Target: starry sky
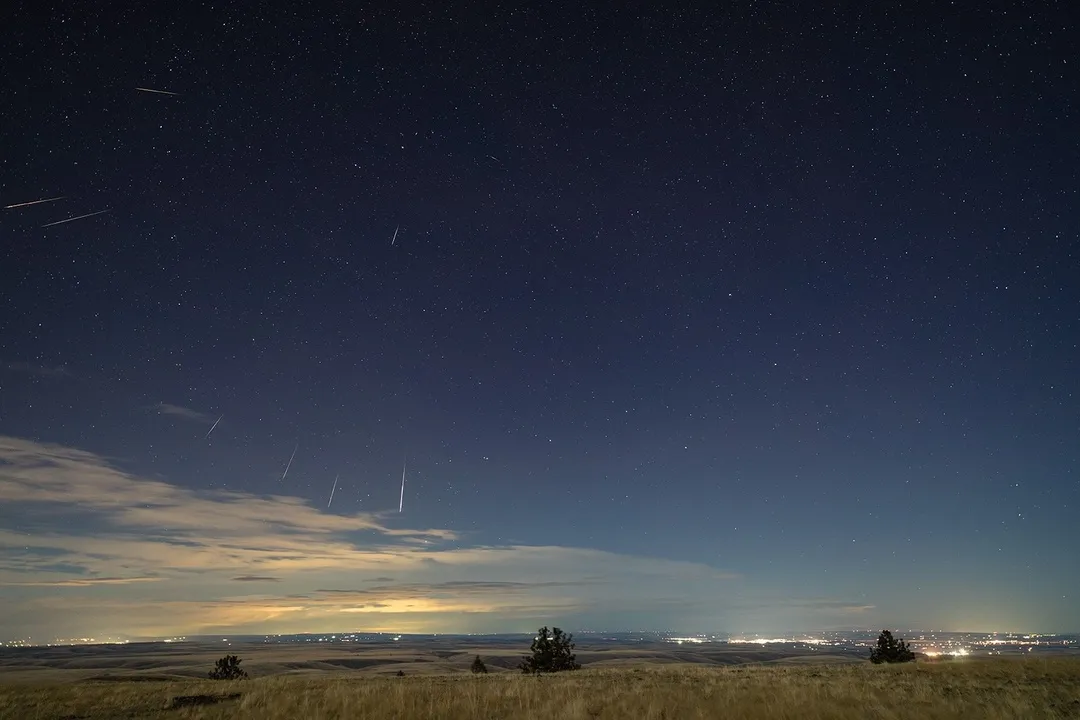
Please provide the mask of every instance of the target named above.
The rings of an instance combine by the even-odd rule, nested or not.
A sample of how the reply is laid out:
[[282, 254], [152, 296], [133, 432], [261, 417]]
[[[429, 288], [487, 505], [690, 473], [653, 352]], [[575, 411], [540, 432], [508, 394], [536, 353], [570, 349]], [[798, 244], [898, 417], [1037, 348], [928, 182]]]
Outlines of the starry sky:
[[516, 4], [368, 3], [348, 9], [270, 2], [67, 8], [21, 2], [0, 30], [0, 148], [0, 639], [311, 631], [518, 632], [539, 627], [750, 632], [865, 627], [1079, 631], [1080, 353], [1078, 78], [1065, 4], [901, 4], [760, 2], [590, 5], [558, 2]]

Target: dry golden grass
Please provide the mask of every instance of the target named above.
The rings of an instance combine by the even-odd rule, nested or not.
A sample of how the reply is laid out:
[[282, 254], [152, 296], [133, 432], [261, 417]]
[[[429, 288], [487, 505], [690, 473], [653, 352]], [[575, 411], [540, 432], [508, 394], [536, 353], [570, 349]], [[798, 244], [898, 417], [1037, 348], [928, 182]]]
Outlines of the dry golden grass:
[[[537, 678], [508, 673], [479, 676], [464, 674], [407, 677], [281, 675], [236, 682], [186, 681], [127, 681], [0, 685], [0, 720], [29, 720], [69, 718], [249, 718], [267, 720], [334, 718], [431, 718], [492, 719], [612, 718], [687, 720], [695, 718], [904, 720], [1039, 718], [1080, 718], [1080, 659], [1033, 659], [1029, 660], [992, 660], [895, 666], [851, 665], [780, 665], [713, 667], [675, 666], [585, 670]], [[169, 709], [172, 697], [184, 695], [222, 695], [239, 692], [241, 696], [212, 705]]]

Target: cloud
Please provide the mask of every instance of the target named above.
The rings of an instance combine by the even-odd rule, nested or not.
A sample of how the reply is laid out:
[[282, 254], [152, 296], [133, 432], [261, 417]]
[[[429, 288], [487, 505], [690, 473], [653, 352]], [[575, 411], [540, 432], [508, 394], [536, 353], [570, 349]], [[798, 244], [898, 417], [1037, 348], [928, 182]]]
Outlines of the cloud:
[[[376, 513], [326, 514], [300, 498], [285, 496], [260, 496], [236, 492], [196, 492], [158, 480], [140, 479], [112, 467], [93, 454], [71, 448], [0, 436], [0, 498], [12, 503], [46, 503], [77, 509], [80, 514], [93, 511], [112, 524], [145, 531], [169, 528], [172, 538], [186, 538], [186, 543], [171, 543], [175, 554], [193, 559], [204, 551], [220, 552], [222, 565], [275, 559], [286, 567], [293, 561], [330, 559], [352, 543], [328, 540], [334, 533], [366, 531], [404, 539], [454, 540], [458, 534], [442, 529], [415, 530], [387, 527]], [[159, 544], [127, 538], [91, 537], [77, 540], [103, 554], [117, 551], [117, 541], [130, 548]], [[37, 536], [39, 546], [66, 550], [70, 536]], [[315, 538], [331, 543], [322, 551], [312, 547], [310, 541]]]
[[849, 601], [830, 599], [800, 599], [796, 598], [787, 601], [783, 604], [794, 607], [810, 609], [814, 611], [843, 614], [864, 613], [875, 609], [876, 605], [868, 604], [856, 604]]
[[8, 586], [37, 587], [90, 587], [98, 585], [126, 585], [135, 583], [154, 582], [162, 581], [162, 577], [103, 577], [101, 578], [79, 578], [49, 581], [5, 582], [0, 582], [0, 584]]
[[784, 608], [804, 610], [819, 613], [831, 613], [844, 615], [858, 613], [863, 613], [877, 609], [875, 604], [856, 603], [846, 600], [819, 598], [781, 597], [783, 598], [757, 598], [753, 606], [757, 608]]
[[[358, 628], [396, 632], [523, 632], [554, 621], [565, 627], [670, 627], [690, 620], [721, 628], [730, 613], [748, 607], [759, 612], [744, 577], [702, 563], [622, 554], [597, 549], [551, 545], [470, 545], [463, 534], [447, 528], [407, 527], [398, 513], [330, 514], [319, 503], [292, 496], [194, 490], [159, 480], [135, 476], [84, 450], [0, 435], [0, 502], [6, 510], [47, 531], [0, 529], [0, 598], [6, 610], [0, 617], [0, 633], [43, 636], [122, 635], [142, 637], [228, 633], [338, 632]], [[258, 588], [262, 582], [275, 591], [237, 595], [238, 587]], [[859, 604], [835, 602], [836, 613]], [[828, 609], [830, 601], [813, 601]]]
[[568, 583], [564, 582], [460, 581], [449, 581], [438, 583], [410, 583], [381, 586], [364, 589], [316, 589], [316, 593], [341, 596], [346, 595], [364, 600], [375, 598], [426, 597], [449, 593], [464, 596], [496, 592], [504, 595], [528, 592], [541, 588], [562, 587], [581, 587], [585, 582]]
[[155, 410], [160, 414], [169, 415], [205, 424], [213, 424], [215, 417], [186, 407], [165, 403], [159, 403], [150, 407], [151, 410]]
[[835, 598], [806, 598], [762, 594], [754, 598], [752, 603], [734, 602], [730, 605], [733, 616], [740, 617], [740, 624], [737, 629], [741, 632], [774, 632], [779, 629], [826, 630], [876, 625], [878, 620], [878, 609], [876, 605]]
[[52, 367], [35, 365], [30, 363], [22, 362], [9, 362], [6, 366], [8, 370], [43, 377], [55, 378], [68, 377], [74, 376], [65, 366], [58, 366]]

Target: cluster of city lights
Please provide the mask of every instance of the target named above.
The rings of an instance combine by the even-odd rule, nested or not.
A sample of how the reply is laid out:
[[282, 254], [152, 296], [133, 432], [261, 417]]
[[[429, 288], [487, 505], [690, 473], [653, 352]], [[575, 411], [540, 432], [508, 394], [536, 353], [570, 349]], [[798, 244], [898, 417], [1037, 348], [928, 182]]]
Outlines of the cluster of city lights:
[[664, 641], [679, 644], [692, 643], [696, 644], [705, 643], [740, 644], [755, 644], [759, 645], [776, 644], [787, 644], [798, 643], [814, 645], [826, 645], [835, 644], [823, 639], [814, 637], [804, 638], [743, 638], [739, 637], [729, 638], [720, 638], [708, 635], [698, 635], [696, 636], [668, 636], [663, 638]]
[[928, 650], [922, 651], [929, 657], [936, 657], [944, 655], [949, 656], [965, 656], [969, 655], [969, 651], [965, 648], [958, 648], [958, 649], [946, 651]]
[[[1052, 652], [1076, 653], [1080, 648], [1080, 636], [1008, 633], [967, 633], [920, 631], [897, 632], [897, 638], [906, 638], [911, 649], [930, 658], [1009, 653]], [[823, 631], [813, 635], [796, 633], [786, 637], [764, 637], [752, 635], [729, 636], [724, 633], [708, 633], [692, 634], [646, 631], [613, 634], [584, 631], [580, 635], [596, 634], [601, 640], [621, 643], [659, 641], [681, 645], [709, 643], [739, 645], [799, 644], [815, 649], [822, 647], [835, 647], [849, 649], [873, 647], [877, 638], [877, 631], [852, 630], [848, 631]], [[378, 632], [345, 632], [347, 633], [286, 635], [272, 634], [259, 636], [265, 643], [341, 643], [401, 641], [403, 635]], [[48, 642], [26, 637], [0, 641], [0, 647], [10, 648], [85, 645], [118, 645], [133, 642], [123, 637], [99, 637], [56, 638]], [[180, 643], [190, 641], [188, 635], [156, 639], [157, 642]], [[257, 638], [244, 636], [240, 638], [219, 638], [222, 643], [246, 642]]]
[[128, 644], [130, 641], [126, 639], [107, 637], [107, 638], [81, 637], [83, 638], [57, 638], [50, 642], [35, 642], [32, 638], [18, 639], [14, 639], [0, 642], [0, 647], [46, 647], [61, 646], [84, 645], [117, 645]]

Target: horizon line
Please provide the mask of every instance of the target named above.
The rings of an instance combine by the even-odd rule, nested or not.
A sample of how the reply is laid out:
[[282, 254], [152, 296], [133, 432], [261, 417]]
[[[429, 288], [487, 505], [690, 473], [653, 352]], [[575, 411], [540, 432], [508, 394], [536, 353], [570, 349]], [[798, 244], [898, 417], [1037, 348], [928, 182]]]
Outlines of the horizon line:
[[[81, 638], [55, 638], [50, 641], [34, 641], [33, 636], [0, 640], [0, 647], [47, 647], [81, 645], [107, 645], [141, 643], [171, 643], [219, 638], [218, 642], [228, 642], [233, 639], [274, 638], [286, 637], [372, 635], [406, 637], [464, 637], [525, 636], [535, 635], [534, 631], [469, 632], [431, 632], [425, 633], [358, 630], [327, 632], [261, 633], [223, 633], [169, 636], [105, 636], [101, 639], [89, 637]], [[567, 630], [571, 634], [601, 635], [606, 634], [643, 634], [691, 637], [711, 636], [730, 643], [732, 639], [763, 639], [778, 643], [797, 643], [806, 641], [794, 637], [788, 638], [783, 635], [842, 634], [871, 634], [884, 630], [877, 628], [768, 631], [752, 632], [655, 630], [651, 629], [607, 629], [603, 630], [583, 629]], [[897, 628], [889, 631], [896, 633], [936, 633], [954, 635], [1018, 635], [1044, 637], [1080, 636], [1080, 631], [1037, 632], [1005, 630], [990, 631], [980, 630], [951, 630], [908, 628]]]

